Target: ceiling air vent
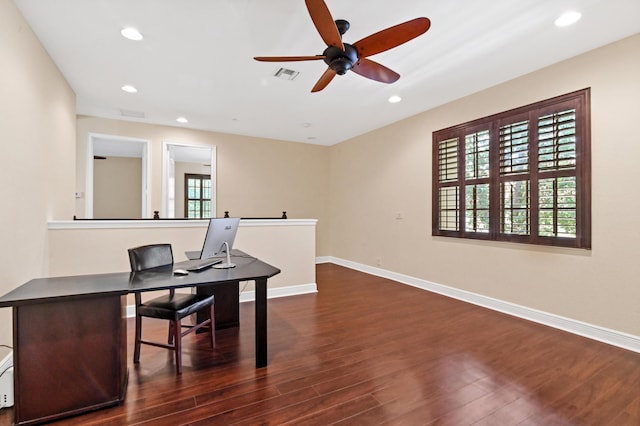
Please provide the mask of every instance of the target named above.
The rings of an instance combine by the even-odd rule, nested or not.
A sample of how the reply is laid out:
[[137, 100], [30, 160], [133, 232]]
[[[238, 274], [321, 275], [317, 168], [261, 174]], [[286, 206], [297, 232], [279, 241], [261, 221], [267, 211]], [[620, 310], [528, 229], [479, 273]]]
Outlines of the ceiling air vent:
[[121, 116], [133, 118], [145, 119], [145, 114], [144, 112], [121, 109], [120, 108], [120, 112]]
[[289, 69], [283, 68], [279, 68], [274, 74], [274, 76], [280, 79], [292, 81], [299, 75], [299, 73], [300, 72]]

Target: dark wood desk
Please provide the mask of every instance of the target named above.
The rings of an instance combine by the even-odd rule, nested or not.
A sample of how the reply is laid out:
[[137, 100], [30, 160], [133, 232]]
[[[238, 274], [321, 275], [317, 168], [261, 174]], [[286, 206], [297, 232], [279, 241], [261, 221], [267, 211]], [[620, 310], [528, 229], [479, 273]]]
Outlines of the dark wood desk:
[[[267, 280], [281, 270], [234, 249], [233, 261], [238, 267], [231, 269], [209, 269], [184, 276], [175, 276], [169, 271], [162, 272], [118, 273], [34, 279], [8, 293], [0, 298], [0, 307], [13, 307], [14, 373], [14, 424], [22, 425], [42, 423], [63, 417], [117, 404], [124, 400], [127, 379], [126, 296], [129, 293], [197, 286], [199, 291], [212, 292], [229, 285], [237, 287], [239, 281], [255, 281], [256, 368], [267, 366]], [[216, 299], [216, 307], [220, 302], [231, 303]]]

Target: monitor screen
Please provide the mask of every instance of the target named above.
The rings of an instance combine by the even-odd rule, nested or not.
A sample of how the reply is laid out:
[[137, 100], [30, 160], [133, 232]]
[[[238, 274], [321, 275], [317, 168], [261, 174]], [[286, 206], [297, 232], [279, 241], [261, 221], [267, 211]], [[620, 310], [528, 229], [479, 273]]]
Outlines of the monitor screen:
[[226, 253], [225, 242], [228, 244], [229, 250], [232, 248], [240, 220], [240, 218], [211, 218], [209, 224], [200, 257], [202, 259], [206, 259]]

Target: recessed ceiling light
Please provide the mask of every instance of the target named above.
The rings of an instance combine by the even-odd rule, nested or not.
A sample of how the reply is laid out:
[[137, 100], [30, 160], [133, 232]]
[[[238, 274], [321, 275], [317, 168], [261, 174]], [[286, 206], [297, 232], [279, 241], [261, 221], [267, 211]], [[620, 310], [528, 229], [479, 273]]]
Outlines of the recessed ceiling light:
[[571, 25], [577, 22], [581, 17], [581, 13], [574, 11], [569, 11], [564, 13], [559, 17], [555, 20], [554, 24], [559, 27], [563, 27]]
[[125, 85], [121, 87], [122, 90], [128, 93], [136, 93], [137, 91], [137, 89], [133, 86], [129, 85]]
[[388, 102], [393, 103], [397, 103], [401, 101], [402, 99], [401, 97], [397, 95], [392, 95], [388, 100]]
[[188, 119], [184, 117], [178, 117], [176, 120], [177, 122], [182, 123], [188, 123]]
[[130, 40], [137, 41], [139, 41], [143, 39], [143, 35], [136, 29], [131, 27], [128, 27], [121, 30], [121, 35], [126, 38]]

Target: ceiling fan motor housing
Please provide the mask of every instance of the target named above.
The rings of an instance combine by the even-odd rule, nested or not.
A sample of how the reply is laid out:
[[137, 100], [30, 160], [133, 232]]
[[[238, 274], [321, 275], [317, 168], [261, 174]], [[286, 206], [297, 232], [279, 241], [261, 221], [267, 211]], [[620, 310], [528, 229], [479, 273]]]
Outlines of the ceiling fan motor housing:
[[354, 64], [358, 61], [358, 56], [356, 48], [349, 44], [343, 43], [345, 49], [343, 52], [340, 48], [333, 46], [329, 46], [323, 53], [325, 63], [339, 75], [343, 75], [352, 68]]

